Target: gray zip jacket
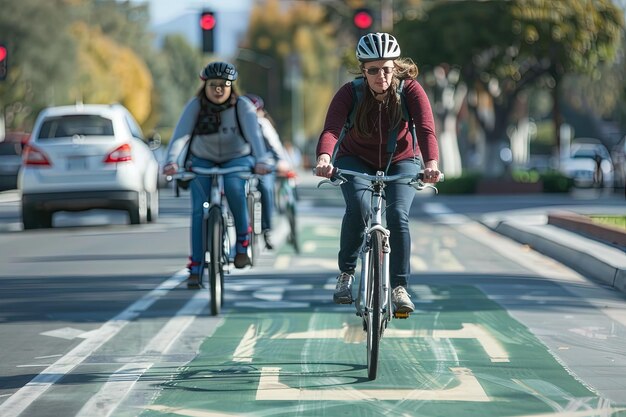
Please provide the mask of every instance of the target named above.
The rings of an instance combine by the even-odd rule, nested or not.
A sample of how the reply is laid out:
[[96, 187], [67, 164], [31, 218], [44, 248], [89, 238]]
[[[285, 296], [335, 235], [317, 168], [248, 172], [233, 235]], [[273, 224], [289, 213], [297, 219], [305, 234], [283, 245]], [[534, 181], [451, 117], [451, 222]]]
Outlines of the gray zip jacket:
[[[273, 161], [272, 156], [267, 150], [259, 126], [256, 114], [256, 109], [249, 99], [245, 97], [239, 97], [236, 105], [225, 110], [220, 113], [220, 127], [217, 133], [196, 135], [191, 142], [191, 155], [217, 163], [222, 163], [240, 157], [251, 155], [255, 158], [256, 162], [272, 166]], [[200, 108], [200, 102], [198, 97], [194, 97], [186, 105], [177, 123], [168, 147], [166, 163], [174, 162], [183, 167], [189, 147], [189, 140], [193, 132]], [[240, 126], [238, 125], [235, 111], [238, 112]]]

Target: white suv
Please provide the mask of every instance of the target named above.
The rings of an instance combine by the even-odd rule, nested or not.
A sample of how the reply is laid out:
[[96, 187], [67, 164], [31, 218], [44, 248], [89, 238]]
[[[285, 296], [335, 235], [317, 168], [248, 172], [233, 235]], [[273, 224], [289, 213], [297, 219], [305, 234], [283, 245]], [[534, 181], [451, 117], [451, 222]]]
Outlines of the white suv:
[[158, 177], [159, 165], [138, 124], [127, 109], [120, 105], [77, 105], [46, 108], [38, 115], [29, 141], [23, 151], [23, 166], [18, 177], [18, 186], [22, 194], [22, 217], [24, 229], [47, 228], [52, 226], [52, 214], [57, 211], [79, 211], [97, 208], [123, 210], [128, 212], [131, 225], [156, 220], [159, 212]]

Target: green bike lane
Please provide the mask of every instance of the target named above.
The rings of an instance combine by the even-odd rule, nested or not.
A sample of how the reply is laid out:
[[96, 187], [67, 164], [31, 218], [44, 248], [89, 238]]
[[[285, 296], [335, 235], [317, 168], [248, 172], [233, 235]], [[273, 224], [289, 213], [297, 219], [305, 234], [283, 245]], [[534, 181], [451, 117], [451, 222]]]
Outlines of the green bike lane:
[[[536, 322], [545, 320], [558, 309], [567, 310], [567, 302], [559, 303], [555, 310], [546, 307], [541, 300], [529, 300], [526, 294], [546, 294], [553, 299], [571, 296], [561, 285], [539, 277], [522, 265], [496, 253], [468, 234], [446, 225], [414, 223], [413, 273], [410, 290], [417, 309], [408, 320], [393, 320], [382, 338], [377, 380], [367, 380], [365, 334], [352, 306], [337, 306], [332, 303], [339, 220], [328, 215], [305, 219], [301, 227], [303, 253], [297, 257], [285, 246], [259, 270], [227, 277], [225, 312], [217, 329], [203, 341], [196, 358], [178, 369], [152, 368], [144, 378], [171, 372], [171, 378], [158, 386], [158, 394], [140, 415], [144, 417], [169, 416], [397, 416], [595, 416], [626, 416], [626, 402], [607, 398], [573, 371], [558, 353], [569, 346], [551, 347], [537, 335]], [[523, 313], [529, 309], [541, 317], [528, 320], [508, 309]], [[571, 299], [570, 305], [584, 301]]]

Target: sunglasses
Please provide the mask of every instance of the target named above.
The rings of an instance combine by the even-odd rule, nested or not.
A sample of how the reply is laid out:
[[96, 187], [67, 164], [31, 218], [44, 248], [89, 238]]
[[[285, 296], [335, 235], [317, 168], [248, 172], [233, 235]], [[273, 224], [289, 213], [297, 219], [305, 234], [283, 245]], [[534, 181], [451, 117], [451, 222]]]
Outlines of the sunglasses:
[[215, 89], [220, 88], [224, 89], [226, 87], [230, 87], [231, 85], [231, 81], [219, 82], [210, 81], [206, 84], [210, 87]]
[[394, 71], [394, 67], [370, 67], [368, 68], [364, 68], [365, 72], [369, 75], [378, 75], [382, 69], [384, 74], [390, 74]]

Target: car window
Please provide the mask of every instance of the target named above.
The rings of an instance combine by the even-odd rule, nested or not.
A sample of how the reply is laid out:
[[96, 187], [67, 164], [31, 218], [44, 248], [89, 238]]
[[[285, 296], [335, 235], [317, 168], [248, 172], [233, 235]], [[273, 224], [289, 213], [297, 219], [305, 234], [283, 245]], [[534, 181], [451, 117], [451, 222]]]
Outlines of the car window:
[[51, 117], [44, 121], [38, 135], [38, 139], [46, 139], [72, 136], [76, 135], [87, 136], [113, 136], [113, 125], [111, 120], [98, 115], [69, 115], [67, 116]]
[[128, 114], [125, 114], [125, 119], [128, 125], [132, 135], [136, 138], [144, 140], [143, 139], [143, 134], [140, 127], [137, 124]]

